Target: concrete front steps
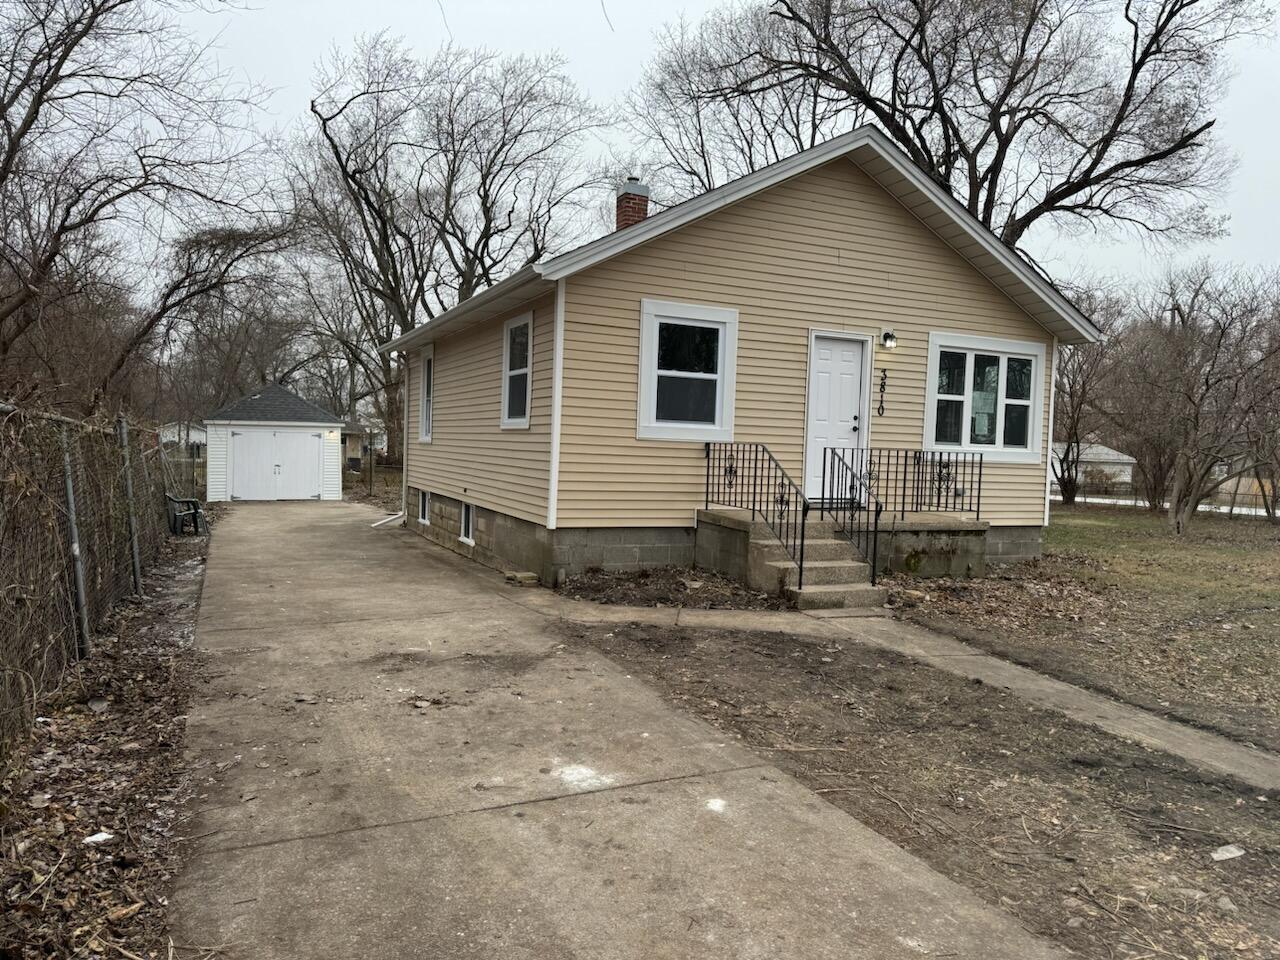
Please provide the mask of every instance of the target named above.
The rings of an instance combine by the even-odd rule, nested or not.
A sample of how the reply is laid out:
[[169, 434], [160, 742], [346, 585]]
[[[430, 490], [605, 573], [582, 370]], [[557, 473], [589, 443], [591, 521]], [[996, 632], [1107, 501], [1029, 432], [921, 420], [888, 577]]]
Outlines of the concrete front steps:
[[803, 587], [797, 588], [799, 568], [765, 521], [751, 518], [750, 510], [712, 509], [698, 511], [699, 539], [716, 537], [715, 548], [707, 549], [702, 541], [696, 546], [700, 564], [746, 581], [755, 589], [786, 596], [801, 610], [845, 608], [874, 609], [884, 605], [888, 591], [871, 585], [869, 565], [861, 560], [853, 543], [836, 535], [834, 524], [811, 513], [805, 529], [805, 571]]

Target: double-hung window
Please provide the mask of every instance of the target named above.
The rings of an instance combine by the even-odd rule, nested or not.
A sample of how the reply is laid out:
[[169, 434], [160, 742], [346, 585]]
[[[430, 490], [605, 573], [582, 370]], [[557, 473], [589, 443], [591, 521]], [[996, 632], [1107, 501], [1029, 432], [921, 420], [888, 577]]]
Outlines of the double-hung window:
[[525, 314], [508, 321], [504, 326], [503, 369], [503, 386], [501, 428], [527, 428], [529, 424], [529, 411], [531, 400], [532, 328], [532, 314]]
[[644, 299], [642, 303], [637, 438], [702, 441], [732, 440], [738, 312], [731, 309]]
[[432, 414], [434, 379], [434, 345], [429, 345], [422, 350], [420, 364], [419, 441], [424, 442], [430, 442], [432, 433]]
[[1044, 344], [939, 333], [931, 333], [928, 367], [928, 392], [924, 436], [926, 449], [980, 452], [997, 462], [1038, 462], [1040, 458], [1041, 406], [1043, 395], [1045, 348]]

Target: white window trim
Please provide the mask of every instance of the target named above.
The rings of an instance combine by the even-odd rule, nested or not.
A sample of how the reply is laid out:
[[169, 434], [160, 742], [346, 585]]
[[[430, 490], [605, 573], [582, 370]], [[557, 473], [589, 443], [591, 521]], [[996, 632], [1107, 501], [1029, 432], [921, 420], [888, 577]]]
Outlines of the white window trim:
[[[475, 507], [473, 504], [462, 502], [462, 509], [460, 515], [460, 535], [457, 540], [467, 545], [475, 546], [474, 533]], [[467, 520], [468, 514], [471, 518], [470, 531], [467, 530], [468, 525]]]
[[[1042, 434], [1045, 381], [1046, 344], [1032, 341], [1018, 341], [934, 331], [929, 334], [926, 403], [923, 430], [923, 449], [931, 451], [982, 453], [986, 462], [1040, 464], [1043, 456]], [[1032, 359], [1032, 387], [1030, 403], [1028, 447], [1004, 449], [1001, 445], [941, 444], [935, 442], [938, 367], [941, 351], [948, 349], [995, 354], [1001, 356], [1000, 369], [1001, 394], [997, 400], [997, 436], [1003, 443], [1003, 411], [1005, 402], [1022, 403], [1022, 401], [1006, 401], [1003, 395], [1004, 373], [1008, 354]], [[971, 352], [966, 362], [966, 392], [963, 398], [943, 396], [952, 399], [963, 399], [962, 437], [968, 436], [973, 377], [972, 372], [973, 361]]]
[[423, 525], [430, 526], [430, 492], [423, 490], [418, 490], [418, 522]]
[[[529, 429], [532, 398], [533, 366], [533, 342], [534, 328], [532, 311], [508, 320], [503, 327], [503, 345], [501, 414], [500, 429]], [[528, 348], [527, 367], [514, 370], [510, 369], [510, 329], [526, 324], [528, 328]], [[508, 415], [509, 392], [507, 387], [509, 376], [523, 372], [526, 374], [525, 416], [514, 419]]]
[[[423, 443], [430, 443], [432, 439], [432, 425], [434, 409], [434, 390], [436, 379], [436, 372], [434, 368], [434, 345], [430, 344], [422, 348], [419, 364], [418, 376], [419, 380], [419, 398], [418, 413], [419, 429], [418, 442]], [[432, 363], [432, 388], [430, 410], [428, 409], [425, 391], [426, 378], [425, 373], [428, 360]]]
[[[696, 442], [729, 441], [733, 439], [738, 313], [736, 309], [647, 299], [641, 301], [637, 438]], [[659, 321], [719, 327], [721, 331], [717, 384], [717, 421], [712, 425], [667, 423], [656, 421], [657, 365], [657, 338]]]

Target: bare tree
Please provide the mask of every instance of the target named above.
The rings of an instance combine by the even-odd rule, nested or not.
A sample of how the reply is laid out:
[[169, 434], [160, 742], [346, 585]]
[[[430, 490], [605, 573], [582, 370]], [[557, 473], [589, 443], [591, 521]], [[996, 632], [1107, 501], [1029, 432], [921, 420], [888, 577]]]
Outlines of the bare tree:
[[[1065, 505], [1075, 503], [1081, 478], [1081, 452], [1085, 443], [1095, 441], [1105, 422], [1097, 407], [1107, 374], [1107, 343], [1105, 339], [1096, 343], [1061, 347], [1056, 369], [1053, 434], [1057, 448], [1051, 453], [1051, 468]], [[1077, 304], [1104, 333], [1120, 325], [1128, 304], [1115, 290], [1095, 282], [1076, 285], [1069, 291]]]
[[864, 112], [820, 80], [801, 75], [745, 94], [735, 92], [750, 86], [750, 70], [745, 64], [753, 50], [768, 49], [775, 58], [800, 55], [793, 32], [778, 31], [763, 7], [716, 10], [695, 27], [682, 20], [659, 33], [657, 54], [625, 101], [624, 127], [646, 148], [644, 156], [628, 161], [634, 174], [638, 165], [666, 199], [679, 200], [699, 194], [812, 146], [857, 125]]
[[768, 8], [786, 42], [763, 44], [733, 63], [749, 73], [722, 92], [753, 96], [806, 79], [836, 92], [870, 119], [1007, 244], [1015, 247], [1034, 224], [1049, 218], [1060, 226], [1125, 224], [1155, 235], [1213, 235], [1222, 225], [1207, 209], [1230, 166], [1213, 138], [1214, 109], [1224, 90], [1224, 52], [1233, 39], [1264, 26], [1269, 15], [1259, 0], [1035, 0], [1018, 4], [941, 0], [776, 0]]
[[[376, 349], [531, 261], [578, 238], [587, 190], [598, 182], [583, 160], [583, 137], [598, 123], [596, 114], [568, 80], [557, 57], [507, 57], [447, 48], [422, 61], [384, 34], [359, 41], [351, 55], [334, 54], [320, 73], [321, 92], [311, 104], [315, 135], [295, 165], [295, 198], [299, 219], [310, 231], [314, 257], [337, 266], [350, 292], [349, 300], [362, 342], [351, 341], [345, 317], [323, 322], [329, 336], [344, 336], [343, 349], [382, 396], [378, 403], [393, 446], [401, 433], [398, 364]], [[307, 286], [319, 314], [328, 293], [312, 283]]]
[[1186, 532], [1202, 502], [1237, 478], [1256, 472], [1263, 450], [1256, 431], [1280, 394], [1280, 379], [1275, 376], [1280, 343], [1276, 330], [1280, 313], [1280, 294], [1275, 276], [1221, 270], [1203, 264], [1172, 273], [1161, 291], [1150, 298], [1117, 345], [1110, 399], [1104, 407], [1109, 421], [1134, 453], [1153, 488], [1147, 492], [1157, 509], [1165, 498], [1151, 495], [1164, 482], [1151, 467], [1167, 468], [1167, 495], [1170, 523], [1176, 533]]
[[[254, 147], [245, 122], [254, 93], [228, 81], [177, 22], [183, 9], [208, 8], [219, 0], [27, 0], [0, 4], [0, 212], [0, 377], [7, 386], [41, 370], [36, 359], [42, 345], [61, 339], [53, 327], [87, 319], [118, 334], [101, 379], [78, 399], [93, 408], [119, 383], [131, 357], [144, 348], [181, 299], [218, 274], [212, 268], [209, 224], [221, 222], [240, 223], [254, 191], [243, 165]], [[99, 308], [116, 310], [110, 318], [88, 318], [67, 306], [91, 293]], [[113, 287], [120, 295], [108, 296], [101, 291]], [[226, 253], [226, 235], [217, 245]]]

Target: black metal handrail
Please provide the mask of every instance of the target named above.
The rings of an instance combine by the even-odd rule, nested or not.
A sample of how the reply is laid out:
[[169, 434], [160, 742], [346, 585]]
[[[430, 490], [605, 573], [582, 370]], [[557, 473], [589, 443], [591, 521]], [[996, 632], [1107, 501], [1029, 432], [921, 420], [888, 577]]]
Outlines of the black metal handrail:
[[971, 513], [980, 520], [983, 471], [983, 453], [893, 448], [831, 447], [824, 450], [824, 465], [829, 451], [837, 453], [890, 513], [903, 518], [910, 512], [950, 512]]
[[797, 589], [803, 588], [806, 521], [810, 510], [810, 503], [799, 487], [764, 444], [739, 442], [707, 442], [705, 446], [706, 462], [706, 481], [705, 504], [708, 508], [713, 504], [751, 510], [753, 521], [758, 515], [766, 522], [798, 567]]
[[878, 547], [880, 520], [885, 508], [872, 489], [870, 476], [866, 471], [866, 457], [856, 466], [845, 454], [860, 452], [852, 448], [825, 448], [823, 455], [821, 498], [819, 502], [820, 516], [829, 517], [833, 520], [837, 535], [847, 536], [870, 566], [870, 584], [876, 585], [878, 577]]

